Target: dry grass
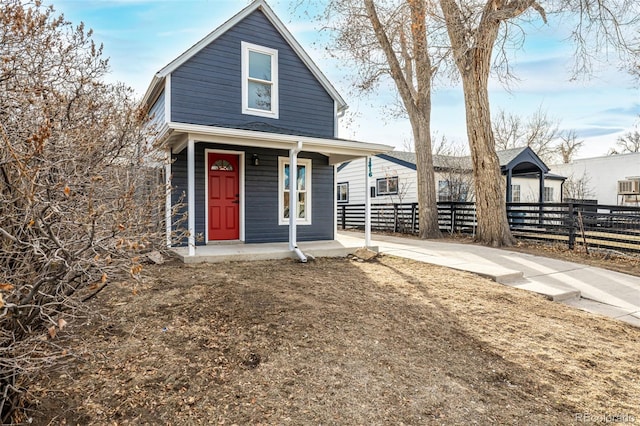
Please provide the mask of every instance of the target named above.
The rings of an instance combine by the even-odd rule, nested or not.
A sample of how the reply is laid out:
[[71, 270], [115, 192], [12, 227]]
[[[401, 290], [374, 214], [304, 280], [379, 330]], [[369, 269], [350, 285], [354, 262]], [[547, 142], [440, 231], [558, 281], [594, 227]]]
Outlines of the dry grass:
[[576, 414], [640, 416], [640, 329], [547, 301], [541, 297], [469, 274], [386, 256], [370, 262], [357, 262], [345, 259], [320, 259], [309, 264], [281, 261], [188, 266], [177, 264], [149, 268], [150, 275], [133, 295], [130, 285], [114, 286], [93, 304], [104, 317], [73, 326], [73, 347], [78, 359], [62, 371], [52, 372], [30, 388], [35, 424], [398, 424], [573, 424]]

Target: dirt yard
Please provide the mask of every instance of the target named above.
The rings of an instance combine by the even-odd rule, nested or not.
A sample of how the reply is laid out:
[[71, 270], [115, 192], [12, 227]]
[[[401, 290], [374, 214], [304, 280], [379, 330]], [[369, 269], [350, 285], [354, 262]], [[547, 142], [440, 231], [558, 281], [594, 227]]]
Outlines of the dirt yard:
[[148, 277], [134, 287], [126, 283], [114, 285], [91, 304], [100, 315], [71, 322], [69, 338], [75, 358], [63, 369], [51, 372], [29, 387], [33, 424], [175, 424], [280, 425], [375, 424], [438, 425], [499, 424], [540, 425], [573, 424], [584, 418], [595, 420], [618, 419], [640, 422], [640, 328], [587, 313], [473, 275], [384, 255], [367, 263], [346, 259], [320, 259], [303, 265], [292, 260], [188, 266], [176, 263], [147, 267]]

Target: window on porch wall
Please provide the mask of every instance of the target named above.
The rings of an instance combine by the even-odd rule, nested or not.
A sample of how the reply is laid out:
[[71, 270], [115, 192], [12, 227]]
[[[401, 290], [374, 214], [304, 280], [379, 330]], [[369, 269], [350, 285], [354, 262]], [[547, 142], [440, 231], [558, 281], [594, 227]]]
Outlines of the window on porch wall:
[[512, 202], [520, 202], [521, 200], [521, 187], [519, 184], [515, 184], [511, 186], [512, 192]]
[[[297, 197], [296, 206], [297, 224], [302, 225], [307, 225], [311, 224], [311, 159], [297, 159], [297, 176], [296, 180], [297, 186]], [[279, 225], [287, 225], [289, 222], [290, 196], [290, 163], [288, 158], [282, 157], [279, 160]]]

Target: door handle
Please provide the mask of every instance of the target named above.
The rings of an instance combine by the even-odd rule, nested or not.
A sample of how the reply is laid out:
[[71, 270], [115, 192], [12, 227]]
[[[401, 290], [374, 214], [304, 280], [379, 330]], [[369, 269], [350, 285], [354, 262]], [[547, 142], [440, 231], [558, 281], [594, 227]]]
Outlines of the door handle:
[[236, 200], [232, 201], [232, 203], [237, 204], [239, 204], [239, 200]]

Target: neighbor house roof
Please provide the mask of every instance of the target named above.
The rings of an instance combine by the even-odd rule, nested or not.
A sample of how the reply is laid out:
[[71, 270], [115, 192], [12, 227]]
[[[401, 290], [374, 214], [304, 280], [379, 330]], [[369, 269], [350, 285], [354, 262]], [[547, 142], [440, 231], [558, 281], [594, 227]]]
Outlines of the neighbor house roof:
[[311, 72], [333, 99], [336, 103], [338, 112], [343, 112], [349, 107], [339, 93], [288, 30], [282, 22], [268, 5], [265, 0], [255, 0], [234, 16], [191, 47], [159, 71], [153, 78], [143, 98], [143, 105], [151, 105], [159, 94], [164, 86], [164, 82], [165, 78], [196, 54], [252, 13], [257, 10], [261, 10], [292, 48]]
[[497, 153], [502, 172], [512, 171], [512, 174], [523, 174], [542, 171], [544, 173], [548, 173], [549, 169], [547, 166], [529, 146], [497, 151]]
[[[546, 177], [550, 177], [556, 179], [564, 179], [562, 176], [549, 174], [549, 169], [546, 165], [535, 153], [530, 147], [520, 147], [496, 152], [502, 172], [505, 173], [509, 170], [514, 174], [521, 176], [529, 175], [535, 173], [544, 172]], [[463, 156], [433, 155], [433, 162], [434, 168], [443, 170], [453, 168], [472, 169], [472, 161], [470, 156]], [[392, 151], [378, 155], [378, 157], [412, 169], [416, 171], [416, 156], [414, 152], [398, 151]]]
[[[467, 156], [463, 157], [443, 155], [433, 155], [433, 164], [436, 169], [448, 169], [453, 167], [467, 169], [471, 170], [472, 167], [470, 157]], [[415, 170], [416, 168], [416, 156], [414, 152], [398, 151], [392, 151], [384, 154], [378, 154], [379, 157], [396, 163]]]

